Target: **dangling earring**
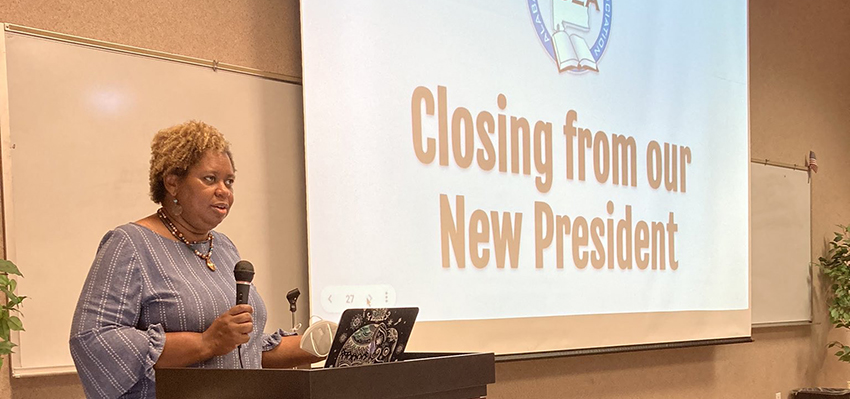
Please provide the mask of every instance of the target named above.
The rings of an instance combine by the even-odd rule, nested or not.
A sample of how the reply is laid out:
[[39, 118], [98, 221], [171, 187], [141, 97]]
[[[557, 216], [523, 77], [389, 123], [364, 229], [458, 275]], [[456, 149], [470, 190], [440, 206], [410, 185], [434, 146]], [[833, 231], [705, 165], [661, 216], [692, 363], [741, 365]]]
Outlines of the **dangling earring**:
[[173, 200], [174, 205], [173, 210], [173, 214], [176, 216], [178, 216], [182, 214], [183, 209], [176, 198], [174, 199]]

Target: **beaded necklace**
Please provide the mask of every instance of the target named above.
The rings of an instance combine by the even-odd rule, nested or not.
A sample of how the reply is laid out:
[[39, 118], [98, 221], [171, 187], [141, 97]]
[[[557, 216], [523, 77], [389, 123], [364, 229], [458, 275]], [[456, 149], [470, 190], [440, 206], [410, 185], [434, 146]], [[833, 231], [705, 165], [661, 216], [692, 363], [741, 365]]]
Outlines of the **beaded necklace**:
[[[213, 248], [213, 236], [210, 232], [206, 240], [190, 242], [184, 236], [176, 227], [168, 217], [162, 208], [157, 210], [157, 215], [172, 235], [187, 246], [191, 250], [200, 258], [206, 261], [206, 266], [212, 271], [216, 271], [216, 265], [211, 260], [211, 256]], [[209, 248], [206, 254], [201, 253], [191, 246], [205, 241], [209, 241]]]

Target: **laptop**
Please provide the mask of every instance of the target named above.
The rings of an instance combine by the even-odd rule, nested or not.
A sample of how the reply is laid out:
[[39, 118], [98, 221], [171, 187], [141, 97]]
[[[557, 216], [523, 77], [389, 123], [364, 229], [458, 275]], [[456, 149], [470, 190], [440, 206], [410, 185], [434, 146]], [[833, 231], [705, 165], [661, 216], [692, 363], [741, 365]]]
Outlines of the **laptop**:
[[399, 356], [405, 351], [419, 308], [414, 307], [404, 308], [361, 308], [345, 310], [341, 316], [335, 336], [325, 363], [325, 368], [345, 367], [390, 362], [398, 360]]

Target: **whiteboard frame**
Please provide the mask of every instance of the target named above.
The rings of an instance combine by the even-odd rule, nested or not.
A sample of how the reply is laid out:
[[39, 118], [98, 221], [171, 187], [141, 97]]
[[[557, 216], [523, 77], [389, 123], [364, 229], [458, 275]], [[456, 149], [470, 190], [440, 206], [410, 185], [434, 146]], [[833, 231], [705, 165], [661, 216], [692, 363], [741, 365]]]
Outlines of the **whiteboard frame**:
[[[810, 261], [807, 269], [808, 273], [809, 289], [808, 295], [809, 317], [807, 320], [796, 320], [773, 322], [756, 322], [752, 323], [752, 328], [762, 329], [782, 327], [809, 326], [813, 323], [813, 314], [814, 310], [812, 286], [813, 278], [813, 269], [811, 261], [812, 253], [812, 230], [811, 226], [812, 220], [812, 213], [811, 209], [812, 199], [811, 174], [807, 165], [799, 165], [795, 163], [788, 163], [773, 161], [767, 159], [751, 158], [751, 164], [770, 166], [805, 172], [809, 174], [808, 188], [809, 206], [809, 227], [808, 232], [809, 240], [809, 257]], [[751, 231], [752, 229], [752, 203], [750, 207]], [[750, 294], [753, 294], [752, 285], [753, 280], [751, 275], [750, 281], [751, 285]], [[752, 192], [752, 175], [751, 173], [750, 186]], [[752, 254], [752, 241], [749, 248]], [[752, 275], [753, 265], [751, 264], [750, 270]], [[751, 311], [753, 311], [752, 306], [751, 302]], [[752, 231], [751, 233], [751, 242], [752, 240]]]
[[[3, 216], [3, 241], [6, 259], [15, 262], [17, 257], [16, 250], [14, 204], [12, 202], [13, 195], [11, 151], [12, 147], [10, 125], [10, 110], [7, 65], [6, 35], [11, 34], [33, 37], [82, 46], [94, 49], [105, 50], [126, 55], [135, 55], [147, 58], [168, 61], [197, 66], [207, 67], [215, 71], [221, 70], [302, 86], [301, 78], [297, 77], [229, 64], [219, 62], [215, 60], [207, 60], [80, 37], [11, 24], [3, 23], [3, 34], [0, 38], [0, 165], [2, 165], [2, 182], [0, 182], [0, 210]], [[36, 367], [23, 367], [20, 351], [16, 350], [11, 355], [11, 374], [13, 378], [77, 374], [76, 367], [71, 365]], [[12, 331], [9, 339], [18, 346], [20, 343], [20, 332]]]

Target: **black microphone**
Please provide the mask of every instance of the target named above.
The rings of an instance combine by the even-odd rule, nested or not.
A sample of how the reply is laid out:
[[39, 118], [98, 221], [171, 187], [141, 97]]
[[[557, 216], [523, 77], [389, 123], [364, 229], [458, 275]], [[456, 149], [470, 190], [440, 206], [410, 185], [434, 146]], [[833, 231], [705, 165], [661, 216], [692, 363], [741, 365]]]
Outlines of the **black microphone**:
[[236, 304], [247, 304], [250, 291], [250, 284], [254, 276], [254, 269], [252, 264], [248, 261], [244, 260], [240, 260], [235, 266], [234, 270], [234, 274], [236, 282]]
[[[236, 304], [247, 304], [250, 291], [250, 284], [254, 276], [254, 269], [252, 264], [248, 261], [244, 260], [239, 260], [235, 266], [234, 270], [234, 274], [236, 282]], [[244, 368], [241, 355], [241, 345], [238, 345], [238, 352], [240, 367]]]

